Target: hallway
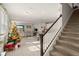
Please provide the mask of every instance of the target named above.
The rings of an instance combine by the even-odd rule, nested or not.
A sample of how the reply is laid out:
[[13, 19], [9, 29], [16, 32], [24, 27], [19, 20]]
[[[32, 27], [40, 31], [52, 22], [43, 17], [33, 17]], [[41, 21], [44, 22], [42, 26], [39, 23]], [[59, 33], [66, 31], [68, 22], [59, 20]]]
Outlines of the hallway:
[[40, 43], [41, 42], [37, 41], [36, 37], [27, 37], [29, 38], [25, 37], [21, 40], [21, 47], [17, 48], [14, 50], [7, 53], [7, 56], [40, 56]]

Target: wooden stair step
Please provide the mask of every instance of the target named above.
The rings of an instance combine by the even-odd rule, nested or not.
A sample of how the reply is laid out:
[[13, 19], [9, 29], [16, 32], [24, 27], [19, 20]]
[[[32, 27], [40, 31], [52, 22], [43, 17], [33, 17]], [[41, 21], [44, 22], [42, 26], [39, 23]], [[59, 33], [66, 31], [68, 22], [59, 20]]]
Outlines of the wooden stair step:
[[57, 43], [57, 45], [65, 46], [67, 48], [72, 49], [79, 52], [79, 47], [78, 43], [71, 42], [66, 40], [59, 40], [55, 43]]
[[61, 53], [65, 54], [63, 55], [72, 56], [79, 56], [79, 52], [73, 50], [65, 47], [66, 46], [61, 47], [63, 46], [56, 45], [55, 48], [60, 51], [61, 51]]

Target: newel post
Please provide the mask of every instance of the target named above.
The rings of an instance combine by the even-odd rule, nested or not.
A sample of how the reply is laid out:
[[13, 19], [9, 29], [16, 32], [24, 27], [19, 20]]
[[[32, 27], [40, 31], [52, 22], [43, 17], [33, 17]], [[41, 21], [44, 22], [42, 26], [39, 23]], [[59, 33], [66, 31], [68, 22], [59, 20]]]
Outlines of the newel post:
[[40, 34], [40, 55], [43, 56], [43, 34]]

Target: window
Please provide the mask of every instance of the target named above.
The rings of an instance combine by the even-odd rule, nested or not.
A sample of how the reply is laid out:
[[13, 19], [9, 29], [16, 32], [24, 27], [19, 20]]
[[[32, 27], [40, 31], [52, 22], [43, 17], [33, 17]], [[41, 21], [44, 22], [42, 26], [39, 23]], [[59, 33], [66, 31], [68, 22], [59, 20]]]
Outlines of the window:
[[24, 32], [24, 25], [17, 25], [17, 28], [23, 30]]
[[8, 20], [9, 20], [7, 15], [5, 11], [1, 6], [0, 8], [0, 34], [4, 34], [4, 33], [8, 32]]

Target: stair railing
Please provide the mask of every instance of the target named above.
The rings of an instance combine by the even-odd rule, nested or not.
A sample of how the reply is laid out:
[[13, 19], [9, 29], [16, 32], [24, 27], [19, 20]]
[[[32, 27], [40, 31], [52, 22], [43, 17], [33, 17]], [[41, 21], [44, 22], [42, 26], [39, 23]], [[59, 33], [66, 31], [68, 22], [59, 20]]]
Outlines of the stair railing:
[[[51, 43], [50, 41], [50, 43], [44, 52], [43, 48], [44, 50], [43, 44], [44, 44], [43, 40], [44, 42], [44, 37], [48, 32], [54, 25], [56, 22], [57, 24], [57, 21], [62, 17], [62, 13], [53, 24], [49, 27], [45, 33], [40, 34], [40, 55], [43, 56], [49, 47]], [[57, 35], [57, 34], [56, 33], [56, 35]], [[53, 40], [53, 39], [52, 38], [52, 40]]]
[[74, 4], [76, 3], [72, 3], [72, 8], [75, 9], [79, 7], [76, 5]]

